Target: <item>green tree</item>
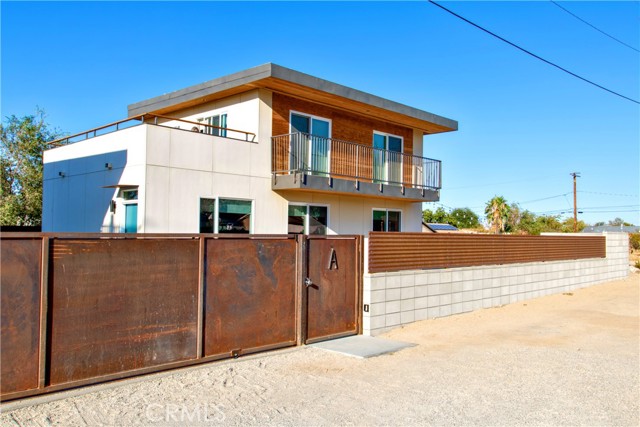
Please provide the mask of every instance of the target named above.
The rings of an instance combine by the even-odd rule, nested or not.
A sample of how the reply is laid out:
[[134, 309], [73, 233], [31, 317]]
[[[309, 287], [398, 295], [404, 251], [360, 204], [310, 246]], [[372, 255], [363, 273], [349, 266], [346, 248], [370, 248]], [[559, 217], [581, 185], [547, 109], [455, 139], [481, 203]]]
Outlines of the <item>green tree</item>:
[[[574, 231], [574, 219], [572, 217], [565, 219], [562, 223], [561, 227], [561, 231], [564, 233], [573, 233]], [[585, 224], [582, 220], [578, 220], [577, 223], [577, 232], [578, 232], [582, 231], [586, 226], [586, 222]]]
[[539, 235], [542, 231], [541, 229], [542, 225], [538, 221], [538, 217], [533, 213], [527, 210], [523, 210], [520, 215], [520, 222], [519, 220], [517, 231], [531, 235]]
[[0, 127], [1, 138], [0, 149], [0, 188], [2, 192], [0, 196], [0, 225], [36, 226], [41, 224], [42, 208], [42, 152], [48, 148], [48, 142], [60, 137], [60, 131], [51, 128], [44, 120], [45, 115], [43, 111], [37, 109], [36, 114], [19, 118], [14, 115], [7, 117]]
[[609, 221], [608, 224], [610, 226], [632, 226], [633, 224], [628, 223], [623, 220], [622, 218], [617, 217], [614, 219]]
[[429, 223], [448, 223], [449, 215], [441, 206], [434, 211], [427, 209], [423, 211], [423, 218], [424, 222]]
[[522, 219], [522, 215], [523, 213], [517, 203], [512, 203], [509, 207], [509, 211], [505, 226], [505, 231], [512, 232], [520, 232], [520, 223]]
[[487, 202], [485, 209], [486, 217], [490, 225], [490, 228], [493, 233], [501, 233], [505, 231], [510, 212], [510, 208], [503, 196], [495, 196]]
[[562, 224], [559, 220], [559, 216], [545, 215], [541, 215], [536, 218], [536, 222], [538, 225], [540, 232], [562, 232]]
[[455, 208], [449, 213], [448, 218], [448, 223], [458, 228], [468, 229], [471, 228], [476, 228], [480, 226], [479, 216], [469, 208]]

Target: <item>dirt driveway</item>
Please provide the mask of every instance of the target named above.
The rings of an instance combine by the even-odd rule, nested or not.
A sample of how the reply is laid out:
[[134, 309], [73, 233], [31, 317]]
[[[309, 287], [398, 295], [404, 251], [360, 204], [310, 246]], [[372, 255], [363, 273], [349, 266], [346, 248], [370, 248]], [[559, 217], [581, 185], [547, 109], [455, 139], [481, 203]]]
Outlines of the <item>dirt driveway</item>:
[[550, 296], [497, 308], [440, 319], [423, 321], [391, 332], [385, 337], [419, 344], [394, 354], [368, 359], [358, 359], [309, 347], [304, 347], [175, 371], [88, 389], [82, 394], [67, 393], [62, 400], [31, 400], [28, 407], [13, 403], [2, 406], [1, 426], [150, 425], [580, 425], [640, 425], [639, 275], [635, 274], [624, 280], [595, 286], [568, 294]]

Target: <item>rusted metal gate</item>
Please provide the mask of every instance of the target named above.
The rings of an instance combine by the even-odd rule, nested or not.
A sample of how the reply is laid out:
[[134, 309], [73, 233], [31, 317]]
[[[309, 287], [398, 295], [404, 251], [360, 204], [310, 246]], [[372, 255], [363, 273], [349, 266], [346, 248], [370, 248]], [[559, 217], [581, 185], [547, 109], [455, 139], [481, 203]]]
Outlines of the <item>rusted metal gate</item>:
[[[321, 238], [298, 236], [136, 235], [110, 235], [19, 233], [1, 233], [0, 256], [1, 303], [2, 320], [0, 337], [2, 386], [0, 396], [2, 401], [256, 352], [357, 333], [360, 329], [361, 238], [336, 236]], [[316, 284], [305, 291], [305, 278]]]
[[48, 385], [53, 386], [156, 367], [197, 358], [198, 256], [198, 240], [159, 239], [53, 239], [51, 243], [49, 281], [48, 326]]
[[42, 276], [42, 239], [38, 237], [13, 240], [2, 240], [0, 247], [0, 284], [1, 315], [0, 366], [1, 382], [0, 392], [2, 396], [21, 391], [37, 389], [44, 381], [44, 370], [40, 369], [43, 364], [40, 363], [43, 319], [41, 315], [41, 302], [43, 298], [40, 285]]
[[306, 241], [307, 271], [305, 280], [306, 294], [306, 311], [305, 316], [306, 322], [304, 342], [309, 343], [356, 334], [361, 331], [361, 258], [361, 236], [307, 236]]
[[204, 356], [214, 358], [234, 356], [281, 347], [295, 345], [297, 336], [297, 308], [298, 294], [296, 271], [296, 240], [291, 236], [245, 239], [208, 239], [206, 243], [204, 332]]

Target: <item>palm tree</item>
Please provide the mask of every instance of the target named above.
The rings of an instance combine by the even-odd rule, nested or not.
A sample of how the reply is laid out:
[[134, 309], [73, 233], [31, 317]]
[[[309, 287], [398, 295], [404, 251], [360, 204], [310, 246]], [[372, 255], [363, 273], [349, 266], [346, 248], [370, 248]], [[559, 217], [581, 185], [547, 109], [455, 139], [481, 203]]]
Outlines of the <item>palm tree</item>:
[[486, 217], [489, 222], [492, 232], [497, 233], [501, 233], [505, 231], [505, 227], [510, 213], [510, 208], [503, 196], [495, 196], [486, 204], [485, 211]]

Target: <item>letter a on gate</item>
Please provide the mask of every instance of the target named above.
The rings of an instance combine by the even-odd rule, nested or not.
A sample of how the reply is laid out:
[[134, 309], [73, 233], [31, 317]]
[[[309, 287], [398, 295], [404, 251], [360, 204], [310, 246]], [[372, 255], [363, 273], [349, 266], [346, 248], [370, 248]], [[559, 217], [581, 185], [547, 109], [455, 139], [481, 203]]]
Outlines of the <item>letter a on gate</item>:
[[337, 271], [339, 267], [338, 266], [337, 256], [334, 248], [331, 248], [329, 264], [328, 269], [331, 270], [336, 269]]

